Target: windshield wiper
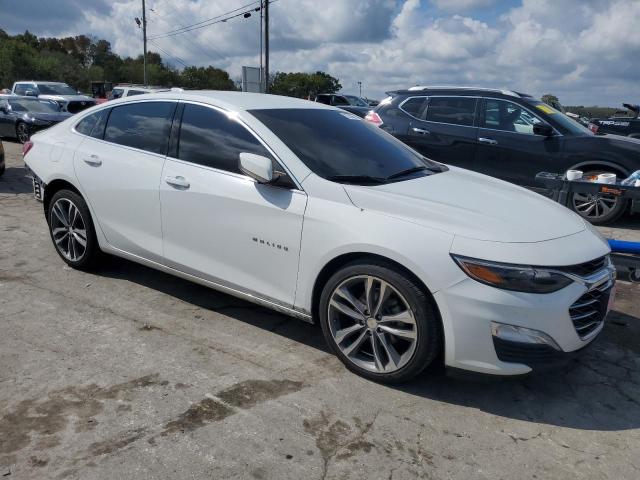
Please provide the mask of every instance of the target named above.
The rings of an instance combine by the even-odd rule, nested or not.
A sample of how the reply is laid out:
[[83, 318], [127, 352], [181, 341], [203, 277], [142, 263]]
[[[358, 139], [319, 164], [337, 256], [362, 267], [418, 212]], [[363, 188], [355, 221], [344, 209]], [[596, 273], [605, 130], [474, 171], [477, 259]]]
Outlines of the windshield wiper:
[[432, 166], [431, 168], [426, 166], [415, 166], [417, 167], [413, 167], [403, 170], [402, 170], [387, 177], [386, 176], [386, 180], [390, 180], [414, 173], [426, 170], [435, 171]]
[[379, 184], [386, 183], [387, 178], [364, 175], [334, 175], [326, 177], [327, 180], [334, 181], [341, 183], [366, 184]]

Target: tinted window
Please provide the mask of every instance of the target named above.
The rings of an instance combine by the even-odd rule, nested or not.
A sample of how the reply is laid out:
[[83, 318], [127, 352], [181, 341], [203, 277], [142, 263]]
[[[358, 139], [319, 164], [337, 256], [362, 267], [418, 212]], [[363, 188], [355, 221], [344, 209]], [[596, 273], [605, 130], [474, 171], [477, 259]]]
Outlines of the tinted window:
[[137, 90], [129, 90], [127, 94], [127, 97], [131, 96], [140, 95], [146, 93], [145, 91]]
[[[533, 125], [542, 123], [539, 118], [533, 115], [519, 105], [511, 102], [493, 99], [485, 99], [485, 105], [484, 118], [485, 127], [497, 130], [527, 134], [533, 135]], [[545, 104], [545, 108], [552, 108]]]
[[[317, 109], [267, 109], [249, 111], [279, 137], [300, 159], [308, 168], [321, 177], [328, 178], [338, 176], [370, 177], [383, 178], [414, 167], [436, 166], [431, 162], [425, 159], [390, 135], [350, 113], [333, 110]], [[353, 178], [351, 183], [357, 183], [359, 179]], [[350, 181], [347, 179], [335, 179], [339, 181]]]
[[535, 109], [536, 113], [542, 112], [542, 115], [547, 121], [561, 130], [576, 135], [593, 135], [593, 132], [575, 120], [564, 114], [548, 106], [542, 102], [533, 100], [528, 103]]
[[345, 105], [350, 105], [348, 101], [345, 97], [341, 96], [334, 96], [333, 99], [333, 105], [342, 105], [347, 106]]
[[96, 138], [103, 139], [105, 121], [108, 113], [108, 109], [103, 109], [84, 118], [75, 126], [76, 131], [82, 134]]
[[23, 84], [19, 84], [15, 86], [14, 94], [19, 95], [25, 95], [26, 91], [29, 89], [35, 90], [35, 87], [29, 85]]
[[184, 110], [178, 144], [178, 158], [190, 162], [236, 173], [241, 173], [238, 165], [240, 152], [246, 152], [271, 157], [265, 147], [242, 125], [236, 120], [229, 118], [225, 113], [206, 107], [186, 103]]
[[418, 118], [422, 118], [423, 111], [426, 104], [426, 97], [413, 97], [408, 99], [403, 103], [402, 103], [400, 108], [406, 112], [414, 117]]
[[116, 88], [112, 90], [110, 97], [112, 99], [116, 99], [121, 98], [124, 92], [124, 90], [122, 89]]
[[326, 95], [320, 95], [316, 97], [316, 101], [323, 104], [330, 105], [331, 103], [331, 97]]
[[429, 101], [426, 116], [426, 120], [436, 122], [445, 123], [468, 126], [473, 126], [474, 122], [476, 99], [465, 97], [432, 97]]
[[169, 102], [143, 102], [119, 106], [113, 108], [107, 123], [104, 139], [107, 141], [159, 154], [164, 154], [166, 149], [171, 117], [176, 104]]

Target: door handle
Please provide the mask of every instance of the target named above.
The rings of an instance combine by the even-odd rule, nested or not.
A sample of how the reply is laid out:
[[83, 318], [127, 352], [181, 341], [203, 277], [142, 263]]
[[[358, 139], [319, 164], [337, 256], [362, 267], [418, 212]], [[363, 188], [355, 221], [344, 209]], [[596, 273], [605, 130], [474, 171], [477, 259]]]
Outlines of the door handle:
[[429, 135], [431, 132], [425, 129], [420, 128], [416, 127], [412, 127], [412, 131], [417, 134], [422, 135]]
[[490, 138], [479, 137], [478, 140], [480, 143], [484, 143], [490, 145], [496, 145], [499, 143], [495, 140]]
[[97, 167], [101, 165], [103, 163], [102, 162], [97, 155], [93, 154], [87, 158], [83, 158], [84, 162], [91, 166]]
[[182, 176], [178, 176], [174, 177], [169, 176], [165, 178], [165, 182], [169, 185], [175, 188], [180, 189], [187, 189], [190, 187], [190, 183], [183, 177]]

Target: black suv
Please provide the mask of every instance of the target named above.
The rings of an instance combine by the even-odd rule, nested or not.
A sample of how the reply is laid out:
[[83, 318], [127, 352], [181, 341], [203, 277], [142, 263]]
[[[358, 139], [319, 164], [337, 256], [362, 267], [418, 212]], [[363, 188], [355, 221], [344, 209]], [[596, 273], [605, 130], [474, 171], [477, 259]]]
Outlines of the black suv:
[[[383, 128], [430, 159], [476, 171], [545, 193], [535, 181], [535, 175], [540, 171], [563, 172], [569, 169], [579, 169], [589, 175], [606, 172], [614, 173], [623, 178], [640, 168], [640, 139], [610, 135], [594, 135], [591, 131], [562, 113], [529, 95], [505, 90], [453, 87], [413, 87], [406, 90], [387, 92], [390, 96], [364, 118]], [[622, 214], [627, 204], [616, 197], [608, 195], [592, 196], [576, 194], [570, 203], [575, 211], [596, 225], [611, 222]], [[640, 211], [640, 205], [633, 205], [633, 209]]]
[[354, 95], [338, 94], [320, 94], [315, 97], [315, 101], [321, 103], [334, 106], [350, 112], [363, 118], [372, 108], [372, 107], [360, 97]]

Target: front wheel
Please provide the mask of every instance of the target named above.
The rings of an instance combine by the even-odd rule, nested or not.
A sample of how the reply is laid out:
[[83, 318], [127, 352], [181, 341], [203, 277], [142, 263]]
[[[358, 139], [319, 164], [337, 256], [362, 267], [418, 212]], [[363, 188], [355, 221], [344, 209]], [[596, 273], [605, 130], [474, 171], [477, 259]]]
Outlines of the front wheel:
[[334, 274], [328, 281], [323, 290], [320, 301], [320, 321], [325, 338], [334, 352], [349, 369], [360, 375], [373, 380], [388, 383], [397, 383], [409, 380], [426, 368], [438, 355], [442, 347], [442, 337], [439, 319], [425, 292], [414, 281], [391, 265], [377, 260], [351, 262]]
[[56, 192], [50, 202], [48, 210], [47, 217], [51, 237], [57, 252], [64, 261], [73, 268], [86, 269], [94, 265], [100, 253], [98, 243], [88, 207], [83, 198], [75, 192], [70, 190], [61, 190]]
[[[569, 205], [572, 209], [586, 220], [595, 225], [601, 225], [613, 222], [619, 218], [623, 213], [627, 204], [625, 200], [615, 195], [598, 193], [594, 194], [577, 193], [573, 193]], [[584, 174], [584, 177], [594, 177], [605, 172], [599, 171], [592, 171]]]
[[29, 141], [30, 137], [30, 131], [29, 127], [26, 123], [22, 122], [18, 122], [16, 125], [16, 136], [18, 140], [21, 144], [23, 144]]

